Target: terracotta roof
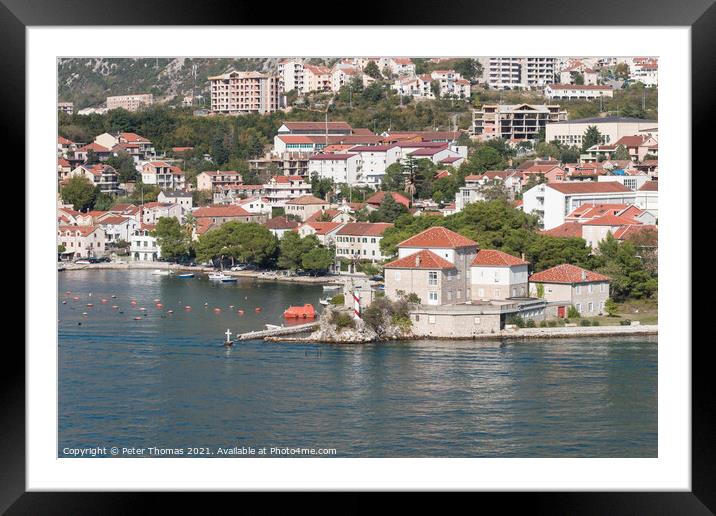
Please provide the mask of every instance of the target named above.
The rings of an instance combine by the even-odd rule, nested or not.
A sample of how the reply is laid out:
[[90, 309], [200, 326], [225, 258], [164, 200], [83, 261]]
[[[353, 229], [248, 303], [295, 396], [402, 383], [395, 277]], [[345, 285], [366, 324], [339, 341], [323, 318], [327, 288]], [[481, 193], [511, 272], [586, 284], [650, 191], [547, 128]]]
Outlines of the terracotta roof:
[[331, 219], [341, 214], [341, 211], [334, 209], [328, 209], [319, 211], [310, 216], [305, 222], [320, 221], [321, 218], [327, 215]]
[[590, 85], [562, 84], [551, 84], [547, 86], [554, 90], [612, 90], [612, 86], [598, 85]]
[[565, 194], [596, 193], [605, 193], [628, 192], [632, 192], [629, 188], [616, 181], [598, 182], [587, 181], [583, 182], [558, 182], [548, 183], [546, 186]]
[[445, 145], [439, 147], [437, 146], [426, 147], [422, 147], [411, 152], [409, 156], [432, 156], [447, 149], [447, 144], [443, 144]]
[[452, 163], [457, 161], [463, 159], [462, 156], [448, 156], [440, 161], [440, 163]]
[[453, 269], [455, 268], [454, 264], [443, 258], [428, 250], [422, 250], [420, 251], [399, 259], [395, 260], [384, 265], [384, 269], [393, 268], [416, 269]]
[[647, 181], [637, 190], [640, 191], [658, 191], [658, 182], [656, 181]]
[[73, 144], [75, 143], [70, 140], [61, 136], [58, 136], [58, 144], [64, 145], [66, 145], [64, 146]]
[[125, 132], [118, 135], [123, 139], [130, 143], [149, 143], [151, 141], [135, 133]]
[[340, 161], [344, 161], [349, 159], [355, 156], [358, 156], [358, 154], [340, 154], [336, 153], [330, 154], [321, 154], [315, 155], [310, 158], [311, 161], [321, 161], [325, 160]]
[[274, 181], [279, 184], [289, 184], [291, 180], [292, 181], [303, 181], [303, 178], [300, 176], [289, 176], [279, 175], [271, 178]]
[[608, 281], [612, 279], [607, 276], [569, 264], [562, 264], [534, 274], [529, 277], [529, 281], [543, 283], [563, 283], [567, 284]]
[[111, 216], [106, 218], [101, 221], [101, 224], [114, 225], [121, 224], [132, 218], [124, 216], [118, 215], [114, 215], [116, 216]]
[[507, 253], [500, 251], [483, 249], [478, 252], [471, 265], [486, 266], [509, 266], [528, 265], [528, 262]]
[[438, 179], [445, 178], [450, 176], [450, 172], [447, 170], [439, 170], [434, 177], [434, 179]]
[[64, 158], [60, 158], [62, 157], [58, 158], [58, 166], [65, 168], [67, 167], [71, 167], [71, 165], [69, 161]]
[[391, 145], [358, 145], [350, 148], [350, 152], [385, 152], [393, 146]]
[[313, 228], [315, 230], [315, 234], [320, 235], [324, 235], [333, 231], [340, 227], [343, 223], [335, 222], [307, 222], [302, 225], [299, 228], [306, 226]]
[[107, 153], [111, 152], [111, 149], [108, 148], [98, 144], [94, 142], [91, 143], [77, 149], [80, 151], [86, 151], [93, 150], [94, 152]]
[[320, 199], [312, 195], [308, 194], [289, 200], [284, 204], [291, 205], [321, 205], [328, 204], [328, 202], [322, 199]]
[[549, 230], [542, 231], [542, 234], [555, 237], [570, 238], [582, 238], [582, 225], [577, 222], [566, 222], [558, 226]]
[[639, 225], [629, 225], [623, 226], [619, 228], [615, 231], [613, 235], [616, 239], [620, 240], [624, 240], [634, 236], [639, 233], [645, 231], [652, 231], [658, 234], [658, 227], [654, 225], [645, 225], [641, 224]]
[[357, 222], [353, 223], [346, 223], [337, 233], [337, 235], [346, 236], [382, 236], [386, 229], [393, 227], [393, 223], [374, 223]]
[[449, 248], [454, 249], [468, 247], [476, 247], [477, 243], [455, 232], [440, 226], [436, 226], [427, 229], [410, 238], [398, 244], [398, 247], [437, 248]]
[[90, 225], [76, 226], [67, 226], [63, 225], [58, 227], [58, 232], [62, 232], [71, 231], [80, 233], [83, 236], [87, 236], [95, 231], [99, 227]]
[[365, 203], [375, 205], [380, 205], [383, 201], [386, 195], [390, 195], [395, 202], [402, 204], [407, 207], [409, 207], [410, 203], [409, 199], [397, 192], [393, 192], [379, 191], [374, 194], [364, 201]]
[[299, 226], [299, 222], [289, 219], [284, 216], [278, 216], [268, 220], [263, 224], [269, 229], [293, 229]]
[[636, 147], [641, 145], [651, 137], [644, 135], [634, 135], [632, 136], [623, 136], [613, 144], [616, 146], [621, 145], [628, 147]]
[[584, 225], [605, 226], [619, 226], [633, 224], [640, 224], [639, 222], [627, 217], [619, 216], [610, 213], [600, 217], [590, 220], [584, 223]]
[[585, 204], [576, 208], [571, 213], [567, 214], [567, 218], [580, 218], [582, 219], [599, 217], [606, 214], [616, 214], [623, 210], [627, 209], [629, 205], [623, 204], [602, 203], [604, 204]]
[[225, 217], [231, 217], [249, 216], [253, 215], [240, 206], [228, 205], [212, 205], [200, 208], [199, 208], [192, 213], [196, 218]]

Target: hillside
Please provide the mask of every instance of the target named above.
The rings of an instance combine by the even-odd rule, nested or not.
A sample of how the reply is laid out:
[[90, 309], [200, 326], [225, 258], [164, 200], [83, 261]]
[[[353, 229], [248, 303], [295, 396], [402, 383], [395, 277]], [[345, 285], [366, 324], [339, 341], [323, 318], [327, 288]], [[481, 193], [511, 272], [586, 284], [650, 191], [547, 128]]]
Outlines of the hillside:
[[233, 68], [240, 71], [247, 70], [270, 71], [277, 69], [277, 58], [136, 58], [67, 58], [58, 60], [59, 101], [73, 101], [76, 109], [100, 105], [105, 102], [107, 96], [137, 93], [153, 93], [157, 102], [179, 103], [185, 95], [191, 94], [193, 85], [192, 68], [196, 64], [196, 93], [199, 95], [208, 93], [208, 76], [219, 74]]

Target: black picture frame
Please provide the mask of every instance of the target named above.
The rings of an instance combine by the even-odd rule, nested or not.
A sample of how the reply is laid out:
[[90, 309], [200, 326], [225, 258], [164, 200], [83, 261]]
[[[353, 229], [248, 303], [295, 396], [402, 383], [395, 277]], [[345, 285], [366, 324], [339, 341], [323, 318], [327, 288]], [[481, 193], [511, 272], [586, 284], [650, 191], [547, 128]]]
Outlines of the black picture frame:
[[[422, 0], [384, 2], [380, 8], [360, 5], [346, 6], [350, 13], [326, 2], [311, 2], [311, 9], [296, 9], [282, 19], [273, 13], [270, 21], [279, 23], [340, 25], [349, 22], [356, 25], [441, 25], [596, 26], [601, 25], [640, 26], [691, 26], [692, 62], [692, 107], [692, 135], [710, 135], [706, 124], [714, 106], [713, 79], [709, 79], [716, 59], [716, 7], [711, 0], [676, 2], [672, 0], [638, 0], [627, 3], [617, 0], [602, 0], [596, 4], [581, 0], [558, 2], [540, 2], [521, 0], [491, 4], [480, 2], [435, 3]], [[249, 25], [266, 23], [268, 11], [262, 3], [218, 0], [207, 5], [182, 0], [122, 1], [122, 9], [113, 9], [114, 2], [106, 0], [0, 0], [0, 58], [4, 75], [0, 85], [4, 107], [6, 148], [27, 152], [25, 141], [25, 97], [25, 30], [27, 26], [178, 25]], [[709, 514], [716, 512], [713, 415], [716, 411], [713, 376], [706, 346], [692, 347], [692, 492], [487, 494], [483, 495], [502, 504], [502, 510], [524, 503], [529, 504], [531, 512], [557, 514]], [[15, 339], [5, 338], [1, 377], [3, 408], [0, 429], [0, 510], [9, 514], [124, 514], [137, 511], [158, 495], [123, 493], [25, 493], [25, 353]], [[25, 171], [28, 178], [43, 171]], [[699, 154], [692, 143], [693, 158]], [[159, 495], [165, 500], [171, 495]]]

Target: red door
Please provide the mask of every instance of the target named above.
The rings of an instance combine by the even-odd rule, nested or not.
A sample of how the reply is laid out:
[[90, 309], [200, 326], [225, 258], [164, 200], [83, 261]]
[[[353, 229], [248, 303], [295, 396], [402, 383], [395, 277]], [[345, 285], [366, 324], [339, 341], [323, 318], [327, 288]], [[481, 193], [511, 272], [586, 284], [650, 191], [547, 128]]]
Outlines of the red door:
[[557, 311], [557, 316], [560, 318], [564, 318], [565, 316], [565, 306], [558, 306]]

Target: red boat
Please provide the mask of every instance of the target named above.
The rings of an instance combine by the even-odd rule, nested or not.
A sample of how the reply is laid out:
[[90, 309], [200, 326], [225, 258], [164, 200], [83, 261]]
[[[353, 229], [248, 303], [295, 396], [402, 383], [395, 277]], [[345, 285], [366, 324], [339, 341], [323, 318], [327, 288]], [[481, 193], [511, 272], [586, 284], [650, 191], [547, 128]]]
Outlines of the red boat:
[[315, 318], [316, 313], [314, 308], [312, 304], [306, 304], [302, 306], [291, 306], [283, 312], [284, 318], [291, 319], [311, 319]]

